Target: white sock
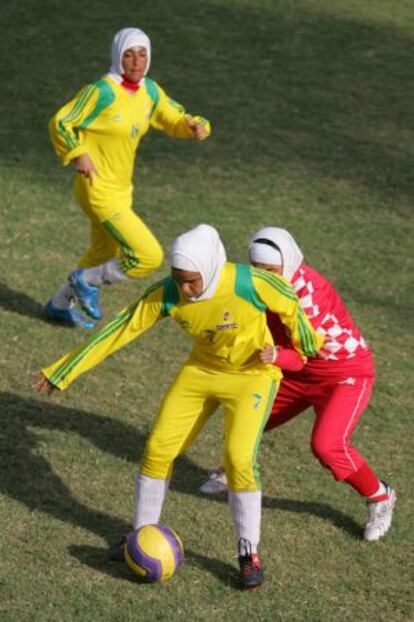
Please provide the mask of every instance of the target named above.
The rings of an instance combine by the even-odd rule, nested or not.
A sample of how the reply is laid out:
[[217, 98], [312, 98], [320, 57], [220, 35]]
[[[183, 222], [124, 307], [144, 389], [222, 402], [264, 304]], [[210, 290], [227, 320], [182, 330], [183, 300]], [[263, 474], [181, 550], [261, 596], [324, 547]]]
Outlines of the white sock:
[[135, 492], [135, 503], [134, 530], [144, 525], [151, 524], [158, 524], [161, 513], [162, 507], [168, 488], [170, 480], [159, 479], [153, 478], [143, 475], [138, 471], [136, 479]]
[[119, 281], [128, 279], [128, 277], [123, 273], [118, 259], [112, 259], [105, 263], [95, 267], [89, 268], [85, 268], [83, 274], [84, 279], [87, 284], [99, 287], [103, 284], [111, 284]]
[[74, 304], [75, 297], [74, 290], [71, 284], [68, 281], [61, 285], [51, 300], [53, 306], [58, 309], [62, 310], [72, 308]]
[[377, 497], [387, 494], [387, 491], [385, 486], [383, 482], [380, 481], [379, 487], [377, 491], [372, 495], [368, 498], [373, 499], [374, 499]]
[[121, 265], [119, 260], [115, 258], [109, 261], [104, 264], [104, 271], [103, 282], [106, 284], [111, 284], [120, 281], [124, 280], [128, 280], [128, 278], [122, 270]]
[[235, 528], [238, 539], [242, 538], [248, 540], [251, 545], [251, 552], [256, 553], [260, 539], [261, 513], [261, 491], [247, 492], [237, 492], [229, 491], [228, 496]]

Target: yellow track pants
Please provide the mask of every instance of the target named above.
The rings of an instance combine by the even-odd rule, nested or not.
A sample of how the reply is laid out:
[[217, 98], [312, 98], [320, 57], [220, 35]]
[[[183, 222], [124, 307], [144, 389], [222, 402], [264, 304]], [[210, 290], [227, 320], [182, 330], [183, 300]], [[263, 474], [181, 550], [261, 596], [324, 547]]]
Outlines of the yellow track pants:
[[80, 205], [90, 221], [90, 247], [78, 262], [78, 267], [85, 268], [98, 266], [116, 257], [119, 258], [121, 268], [126, 276], [134, 278], [144, 277], [161, 266], [164, 257], [162, 248], [158, 241], [143, 221], [131, 208], [131, 193], [118, 194], [108, 198], [106, 205], [100, 205], [98, 201], [93, 199], [93, 193], [88, 189], [87, 182], [79, 178], [75, 185], [75, 193]]
[[191, 364], [186, 364], [182, 368], [163, 400], [145, 449], [139, 472], [152, 478], [167, 479], [171, 477], [174, 459], [190, 446], [215, 410], [221, 405], [224, 412], [224, 465], [230, 490], [239, 492], [244, 491], [255, 491], [260, 489], [260, 475], [256, 458], [263, 430], [270, 412], [279, 384], [266, 374], [260, 375], [253, 375], [245, 373], [228, 373], [203, 369]]

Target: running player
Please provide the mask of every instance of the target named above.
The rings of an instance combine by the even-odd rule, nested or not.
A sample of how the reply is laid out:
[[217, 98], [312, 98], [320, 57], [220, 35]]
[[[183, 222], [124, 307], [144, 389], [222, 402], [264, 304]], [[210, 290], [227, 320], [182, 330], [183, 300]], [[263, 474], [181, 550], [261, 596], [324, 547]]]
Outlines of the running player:
[[[350, 441], [359, 420], [369, 401], [374, 383], [374, 366], [372, 354], [341, 299], [329, 281], [303, 262], [303, 255], [292, 236], [284, 229], [268, 227], [258, 231], [252, 238], [249, 248], [249, 256], [252, 264], [271, 273], [283, 275], [292, 285], [297, 294], [305, 312], [315, 330], [327, 339], [322, 351], [324, 358], [311, 359], [304, 365], [302, 359], [292, 348], [290, 339], [278, 317], [271, 311], [267, 311], [267, 321], [274, 341], [278, 346], [267, 346], [260, 356], [265, 364], [271, 362], [283, 369], [283, 379], [264, 431], [271, 431], [313, 406], [316, 415], [311, 440], [312, 451], [322, 465], [329, 469], [337, 480], [344, 481], [355, 489], [368, 503], [369, 518], [364, 531], [365, 541], [376, 541], [390, 529], [397, 494], [388, 484], [380, 480]], [[227, 490], [227, 478], [222, 468], [212, 471], [200, 490], [207, 494], [214, 494]]]
[[112, 63], [109, 73], [99, 80], [86, 86], [68, 103], [63, 106], [50, 121], [50, 134], [55, 150], [64, 165], [73, 164], [77, 172], [75, 180], [75, 192], [78, 202], [90, 221], [90, 246], [66, 281], [46, 304], [45, 313], [49, 319], [74, 326], [93, 327], [93, 323], [74, 307], [76, 298], [88, 316], [96, 320], [102, 317], [99, 299], [101, 286], [125, 279], [144, 277], [159, 267], [163, 260], [163, 251], [156, 238], [132, 208], [132, 179], [135, 155], [143, 137], [151, 127], [178, 138], [194, 138], [200, 141], [210, 136], [210, 123], [201, 117], [187, 114], [182, 106], [168, 97], [158, 84], [146, 76], [150, 66], [151, 56], [150, 40], [144, 32], [135, 28], [125, 28], [114, 36], [112, 46]]
[[[280, 368], [261, 362], [259, 354], [265, 345], [273, 342], [266, 323], [266, 307], [276, 314], [292, 335], [292, 343], [302, 357], [317, 356], [324, 339], [314, 331], [302, 310], [294, 290], [283, 278], [246, 265], [227, 262], [224, 248], [216, 230], [208, 225], [201, 225], [174, 240], [171, 257], [172, 275], [149, 288], [139, 302], [122, 311], [114, 320], [79, 347], [42, 371], [36, 390], [52, 392], [56, 388], [63, 390], [79, 375], [101, 362], [111, 353], [127, 344], [164, 317], [172, 316], [194, 340], [193, 350], [163, 400], [143, 455], [136, 482], [134, 529], [146, 524], [158, 523], [171, 476], [174, 459], [190, 446], [206, 422], [221, 403], [224, 411], [224, 463], [229, 485], [229, 502], [238, 539], [241, 583], [244, 588], [256, 587], [264, 580], [257, 551], [260, 537], [261, 497], [259, 475], [256, 456], [262, 432], [275, 396], [281, 375]], [[124, 539], [110, 554], [117, 559], [123, 552]]]

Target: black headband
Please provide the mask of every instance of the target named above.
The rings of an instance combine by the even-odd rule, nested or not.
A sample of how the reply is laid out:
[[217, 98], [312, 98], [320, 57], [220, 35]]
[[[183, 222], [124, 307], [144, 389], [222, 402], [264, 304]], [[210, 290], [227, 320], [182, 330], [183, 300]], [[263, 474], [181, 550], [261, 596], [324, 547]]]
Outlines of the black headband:
[[271, 247], [275, 250], [279, 252], [283, 258], [282, 250], [281, 252], [281, 250], [277, 244], [271, 240], [264, 238], [254, 239], [253, 243], [258, 243], [267, 245]]

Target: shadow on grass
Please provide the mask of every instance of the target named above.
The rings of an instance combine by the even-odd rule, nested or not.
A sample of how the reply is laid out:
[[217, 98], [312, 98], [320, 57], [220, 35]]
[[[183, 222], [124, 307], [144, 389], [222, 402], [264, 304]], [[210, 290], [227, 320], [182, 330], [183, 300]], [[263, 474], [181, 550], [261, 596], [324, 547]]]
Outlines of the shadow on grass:
[[235, 566], [217, 559], [205, 556], [191, 550], [185, 549], [185, 559], [192, 565], [199, 567], [213, 575], [217, 578], [224, 584], [229, 587], [235, 589], [240, 589], [238, 570]]
[[103, 573], [113, 578], [138, 584], [138, 585], [152, 585], [145, 582], [135, 575], [129, 569], [124, 562], [114, 562], [108, 560], [107, 551], [105, 548], [95, 547], [87, 545], [73, 545], [67, 548], [71, 555], [77, 559], [83, 564], [101, 573]]
[[[36, 452], [39, 440], [33, 428], [48, 429], [79, 434], [88, 440], [101, 450], [136, 465], [145, 445], [146, 437], [133, 426], [104, 416], [35, 399], [24, 398], [8, 393], [0, 393], [0, 411], [3, 415], [0, 436], [0, 491], [22, 503], [31, 510], [42, 511], [60, 520], [86, 529], [104, 538], [108, 544], [118, 540], [132, 526], [123, 521], [106, 513], [89, 508], [74, 497], [70, 490], [54, 471], [51, 464], [42, 456]], [[197, 490], [198, 485], [204, 475], [204, 471], [184, 456], [176, 463], [177, 481], [176, 490], [187, 492]], [[133, 495], [131, 489], [131, 509]]]
[[290, 512], [302, 514], [309, 514], [330, 522], [335, 526], [345, 531], [354, 538], [360, 540], [363, 533], [361, 526], [349, 516], [325, 503], [298, 500], [283, 498], [275, 498], [263, 496], [263, 508], [276, 509], [285, 512]]
[[[145, 436], [133, 426], [104, 416], [34, 399], [21, 397], [8, 393], [0, 393], [0, 410], [2, 414], [2, 423], [0, 437], [0, 492], [22, 503], [31, 510], [41, 511], [61, 521], [80, 527], [98, 535], [110, 545], [130, 529], [131, 525], [116, 516], [89, 507], [77, 500], [68, 487], [53, 470], [47, 459], [37, 453], [38, 438], [33, 428], [49, 429], [78, 434], [87, 439], [102, 451], [131, 462], [135, 465], [143, 450], [146, 440]], [[308, 513], [329, 521], [354, 537], [360, 537], [360, 527], [348, 516], [326, 504], [264, 497], [263, 507], [298, 513]], [[198, 496], [198, 486], [205, 477], [206, 472], [185, 456], [181, 456], [176, 462], [173, 481], [175, 491]], [[191, 551], [187, 554], [192, 561], [216, 575], [223, 583], [232, 584], [230, 566]], [[227, 503], [226, 497], [222, 496], [213, 500]], [[99, 560], [99, 555], [91, 561]], [[131, 489], [131, 507], [133, 494]]]
[[[263, 494], [262, 507], [268, 509], [275, 509], [284, 512], [288, 512], [300, 514], [307, 514], [315, 516], [329, 522], [336, 527], [344, 530], [352, 537], [359, 540], [362, 538], [363, 531], [361, 526], [351, 517], [339, 510], [326, 503], [307, 501], [277, 497], [270, 497]], [[209, 498], [213, 501], [227, 503], [227, 493], [220, 493]], [[200, 496], [205, 498], [204, 494]]]
[[[82, 563], [99, 572], [107, 575], [113, 578], [130, 582], [150, 589], [154, 584], [148, 583], [132, 573], [125, 563], [119, 562], [109, 562], [107, 558], [107, 553], [106, 549], [84, 545], [74, 545], [69, 547], [69, 552]], [[215, 558], [210, 558], [190, 550], [185, 549], [185, 563], [198, 567], [214, 576], [228, 587], [235, 589], [239, 589], [238, 572], [236, 567]]]
[[4, 283], [0, 282], [0, 307], [7, 311], [13, 312], [25, 316], [46, 321], [43, 311], [43, 305], [38, 302], [26, 294], [12, 289]]

